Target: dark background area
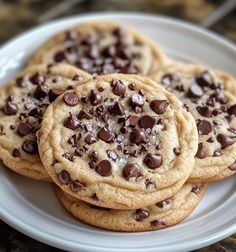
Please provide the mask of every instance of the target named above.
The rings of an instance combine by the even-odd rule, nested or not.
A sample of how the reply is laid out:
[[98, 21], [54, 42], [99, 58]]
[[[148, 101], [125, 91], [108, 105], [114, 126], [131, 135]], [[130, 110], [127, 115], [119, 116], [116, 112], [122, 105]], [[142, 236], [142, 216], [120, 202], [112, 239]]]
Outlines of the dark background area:
[[[54, 19], [72, 15], [77, 15], [94, 12], [103, 11], [132, 11], [165, 15], [180, 18], [200, 25], [218, 33], [232, 41], [236, 42], [236, 0], [0, 0], [0, 45], [16, 35], [32, 27]], [[16, 231], [0, 220], [0, 252], [43, 252], [61, 251], [43, 244], [28, 237]], [[199, 252], [236, 252], [236, 234], [210, 246], [197, 250]]]

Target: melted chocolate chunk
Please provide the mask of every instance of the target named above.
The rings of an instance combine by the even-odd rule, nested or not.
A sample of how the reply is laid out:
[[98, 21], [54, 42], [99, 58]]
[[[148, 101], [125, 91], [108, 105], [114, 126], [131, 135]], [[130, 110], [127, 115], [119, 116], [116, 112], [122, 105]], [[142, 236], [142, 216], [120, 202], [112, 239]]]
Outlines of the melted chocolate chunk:
[[142, 209], [137, 209], [135, 212], [135, 217], [134, 217], [136, 221], [142, 221], [147, 218], [149, 217], [149, 214], [148, 210]]
[[7, 101], [5, 105], [3, 106], [2, 110], [4, 114], [10, 116], [10, 115], [14, 115], [18, 112], [18, 108], [17, 104], [11, 101]]
[[65, 120], [63, 125], [65, 125], [63, 126], [72, 130], [74, 130], [80, 126], [81, 124], [79, 120], [76, 116], [71, 113], [70, 113], [69, 117]]
[[63, 184], [69, 184], [71, 180], [70, 174], [65, 170], [62, 170], [58, 175], [58, 177], [59, 181]]
[[79, 98], [76, 93], [70, 92], [66, 92], [63, 97], [63, 99], [66, 104], [66, 105], [70, 106], [74, 106], [78, 104], [79, 102]]
[[155, 118], [148, 115], [143, 115], [145, 116], [142, 116], [139, 122], [141, 127], [145, 129], [150, 128], [151, 130], [154, 126], [156, 122]]
[[128, 164], [124, 167], [123, 171], [123, 175], [125, 179], [129, 181], [132, 177], [133, 178], [137, 179], [140, 175], [139, 167], [138, 165], [134, 163], [135, 164]]
[[97, 142], [97, 140], [93, 134], [92, 133], [88, 133], [84, 140], [85, 142], [86, 143], [90, 145], [96, 142]]
[[112, 83], [113, 88], [112, 90], [115, 95], [120, 96], [121, 96], [125, 93], [126, 89], [125, 85], [123, 84], [121, 80], [113, 80]]
[[212, 108], [208, 106], [203, 106], [201, 107], [199, 106], [196, 108], [199, 114], [205, 117], [209, 117], [208, 118], [212, 116], [213, 112], [213, 108]]
[[108, 111], [109, 109], [110, 114], [115, 115], [124, 115], [124, 111], [125, 111], [124, 107], [120, 102], [116, 102], [114, 105], [110, 106], [109, 105]]
[[22, 148], [26, 153], [30, 154], [34, 155], [32, 154], [37, 154], [38, 152], [38, 146], [36, 141], [32, 140], [28, 140], [24, 141], [24, 142], [22, 146]]
[[217, 137], [218, 142], [221, 144], [221, 148], [223, 149], [233, 144], [234, 142], [234, 140], [230, 137], [223, 134], [218, 134]]
[[199, 119], [197, 123], [197, 125], [198, 131], [200, 135], [206, 135], [210, 133], [212, 129], [212, 127], [210, 123], [211, 122], [209, 122], [205, 120], [201, 120]]
[[98, 93], [93, 90], [92, 90], [89, 97], [90, 102], [93, 106], [97, 106], [99, 104], [103, 101], [103, 97], [101, 93]]
[[134, 143], [138, 145], [142, 143], [146, 143], [147, 141], [147, 139], [144, 132], [143, 132], [138, 128], [134, 128], [130, 134], [130, 140]]
[[236, 169], [236, 161], [228, 167], [231, 171], [235, 171]]
[[70, 187], [72, 192], [76, 192], [80, 191], [85, 190], [86, 186], [86, 184], [79, 181], [79, 180], [75, 180], [70, 182]]
[[81, 110], [79, 113], [78, 118], [81, 119], [91, 119], [92, 118], [91, 114], [85, 111], [86, 110]]
[[14, 148], [12, 152], [12, 156], [15, 157], [20, 157], [21, 154], [20, 153], [19, 149], [15, 148]]
[[46, 78], [42, 75], [38, 73], [37, 73], [31, 77], [30, 80], [33, 84], [38, 85], [43, 85], [46, 80]]
[[154, 169], [159, 168], [162, 164], [162, 159], [161, 155], [157, 154], [152, 154], [148, 153], [145, 158], [144, 161], [144, 162], [150, 169]]
[[152, 102], [151, 100], [150, 106], [153, 111], [157, 114], [163, 114], [168, 106], [169, 104], [170, 103], [166, 100], [153, 100]]
[[129, 102], [132, 107], [137, 107], [135, 106], [139, 107], [142, 107], [144, 104], [144, 97], [141, 95], [137, 93], [134, 93], [130, 98]]
[[115, 162], [118, 158], [118, 157], [117, 153], [113, 150], [108, 150], [106, 151], [108, 156], [111, 160]]
[[95, 170], [96, 170], [97, 173], [104, 177], [110, 176], [112, 173], [112, 168], [111, 163], [107, 160], [102, 160], [98, 165]]
[[98, 132], [98, 137], [102, 140], [108, 143], [113, 141], [115, 136], [115, 134], [111, 131], [108, 129], [104, 127]]
[[198, 185], [194, 185], [191, 191], [192, 192], [196, 194], [199, 194], [200, 192], [200, 187]]
[[196, 157], [200, 159], [204, 159], [206, 157], [206, 153], [204, 148], [203, 143], [199, 143], [198, 148], [198, 150], [195, 156]]
[[59, 88], [52, 88], [51, 90], [50, 88], [49, 95], [49, 101], [52, 102], [59, 96], [62, 94], [63, 94], [64, 90]]
[[189, 88], [187, 96], [191, 98], [198, 98], [202, 96], [203, 95], [203, 91], [201, 87], [200, 86], [196, 84], [192, 84]]
[[18, 134], [22, 136], [26, 136], [26, 135], [30, 134], [30, 133], [32, 130], [32, 125], [30, 123], [24, 122], [20, 122], [17, 129]]

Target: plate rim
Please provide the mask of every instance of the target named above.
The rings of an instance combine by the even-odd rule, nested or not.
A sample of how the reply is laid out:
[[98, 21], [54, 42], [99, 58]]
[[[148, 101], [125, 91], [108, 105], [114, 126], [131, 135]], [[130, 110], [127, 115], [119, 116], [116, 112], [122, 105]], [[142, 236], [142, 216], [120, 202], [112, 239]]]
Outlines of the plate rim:
[[[43, 32], [44, 29], [48, 29], [59, 23], [74, 22], [79, 22], [85, 19], [106, 18], [112, 17], [119, 18], [140, 18], [152, 20], [158, 20], [158, 22], [162, 22], [167, 24], [176, 25], [181, 28], [193, 31], [206, 37], [210, 38], [219, 43], [225, 47], [229, 48], [236, 53], [236, 47], [234, 43], [222, 37], [216, 33], [208, 30], [197, 25], [175, 18], [154, 14], [147, 14], [136, 12], [95, 12], [79, 15], [75, 15], [54, 20], [50, 22], [36, 26], [18, 35], [4, 43], [0, 48], [0, 54], [6, 50], [7, 50], [16, 44], [21, 40], [27, 39], [27, 38], [38, 32]], [[48, 234], [45, 234], [39, 230], [11, 216], [6, 212], [4, 213], [3, 209], [0, 208], [0, 213], [1, 219], [11, 226], [33, 238], [56, 247], [60, 248], [62, 246], [71, 250], [71, 244], [73, 245], [75, 243], [64, 240], [62, 242], [53, 236]], [[210, 236], [199, 241], [195, 245], [191, 244], [191, 247], [187, 247], [188, 244], [186, 243], [185, 247], [180, 247], [181, 251], [186, 251], [190, 249], [196, 249], [200, 247], [208, 245], [226, 237], [232, 234], [236, 231], [236, 223], [230, 225], [226, 228], [215, 233]], [[85, 245], [80, 244], [80, 248], [84, 251], [94, 251], [94, 246], [89, 245], [83, 246]], [[122, 249], [110, 248], [105, 247], [103, 248], [97, 248], [97, 251], [108, 251], [112, 249], [114, 251], [119, 251]], [[130, 248], [126, 251], [141, 251], [137, 248], [134, 249]], [[153, 248], [149, 248], [145, 251], [152, 251]]]

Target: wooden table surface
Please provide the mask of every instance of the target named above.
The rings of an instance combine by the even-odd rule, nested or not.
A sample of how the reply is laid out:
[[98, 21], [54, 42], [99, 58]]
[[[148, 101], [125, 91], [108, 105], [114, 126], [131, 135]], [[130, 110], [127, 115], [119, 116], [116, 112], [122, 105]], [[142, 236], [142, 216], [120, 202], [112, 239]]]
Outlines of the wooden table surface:
[[[5, 42], [10, 38], [34, 26], [56, 18], [77, 14], [99, 11], [141, 11], [147, 13], [156, 13], [176, 17], [197, 23], [210, 29], [235, 42], [236, 40], [236, 0], [128, 0], [39, 0], [0, 0], [0, 44]], [[0, 252], [38, 252], [42, 251], [46, 252], [57, 251], [62, 251], [32, 239], [20, 233], [0, 220]], [[225, 239], [210, 246], [197, 250], [199, 252], [236, 252], [236, 234]]]

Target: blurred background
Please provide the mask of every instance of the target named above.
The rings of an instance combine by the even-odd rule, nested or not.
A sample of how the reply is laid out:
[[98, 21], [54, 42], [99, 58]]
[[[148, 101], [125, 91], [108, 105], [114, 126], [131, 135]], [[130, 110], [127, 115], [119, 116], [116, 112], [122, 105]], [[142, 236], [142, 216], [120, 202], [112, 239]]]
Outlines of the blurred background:
[[[192, 22], [216, 32], [236, 43], [236, 0], [0, 0], [0, 46], [9, 39], [22, 32], [32, 27], [49, 21], [54, 19], [72, 15], [77, 15], [101, 11], [131, 11], [148, 13], [165, 15], [178, 18]], [[36, 241], [16, 231], [0, 220], [0, 252], [38, 252], [61, 251]], [[199, 252], [236, 252], [236, 234], [210, 246], [197, 250]]]

